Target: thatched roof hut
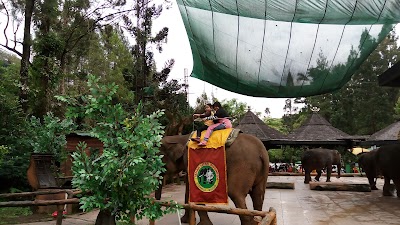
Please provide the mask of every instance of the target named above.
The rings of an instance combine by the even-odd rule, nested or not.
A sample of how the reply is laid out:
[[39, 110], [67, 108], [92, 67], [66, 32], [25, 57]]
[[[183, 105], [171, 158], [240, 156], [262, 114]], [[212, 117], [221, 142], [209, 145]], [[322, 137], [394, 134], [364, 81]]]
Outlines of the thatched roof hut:
[[287, 136], [288, 140], [305, 141], [332, 141], [352, 139], [352, 137], [346, 133], [334, 127], [324, 118], [317, 112], [313, 112], [306, 122], [300, 127], [296, 129]]
[[264, 123], [261, 119], [252, 112], [249, 109], [248, 111], [236, 127], [245, 133], [253, 135], [257, 137], [262, 141], [267, 141], [273, 139], [284, 139], [285, 135], [275, 129], [270, 127]]
[[397, 121], [371, 135], [367, 140], [360, 143], [360, 145], [365, 146], [366, 146], [379, 145], [377, 146], [395, 143], [399, 143], [400, 135], [400, 121]]
[[400, 131], [400, 121], [393, 123], [386, 127], [382, 129], [371, 135], [368, 139], [368, 141], [377, 140], [398, 140], [400, 136], [399, 137]]

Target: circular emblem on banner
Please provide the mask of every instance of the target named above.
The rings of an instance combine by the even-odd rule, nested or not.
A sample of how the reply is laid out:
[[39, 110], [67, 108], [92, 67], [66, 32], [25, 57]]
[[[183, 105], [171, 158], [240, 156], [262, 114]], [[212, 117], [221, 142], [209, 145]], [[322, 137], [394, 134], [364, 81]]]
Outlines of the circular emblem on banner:
[[212, 192], [218, 186], [219, 180], [219, 174], [217, 169], [215, 165], [209, 162], [205, 162], [200, 164], [196, 167], [196, 169], [194, 175], [194, 180], [196, 185], [201, 191], [206, 192]]

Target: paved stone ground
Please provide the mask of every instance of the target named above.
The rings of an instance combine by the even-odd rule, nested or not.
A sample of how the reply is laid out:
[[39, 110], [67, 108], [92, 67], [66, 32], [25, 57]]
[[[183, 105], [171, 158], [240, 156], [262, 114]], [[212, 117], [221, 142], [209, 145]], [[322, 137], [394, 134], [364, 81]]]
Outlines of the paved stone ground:
[[[304, 176], [271, 176], [268, 181], [295, 182], [295, 190], [273, 189], [267, 189], [263, 209], [268, 210], [270, 206], [275, 208], [277, 212], [278, 225], [373, 225], [379, 225], [400, 224], [400, 199], [393, 197], [383, 197], [382, 193], [383, 179], [378, 179], [377, 187], [381, 190], [370, 192], [323, 191], [313, 191], [309, 189], [309, 186], [303, 183]], [[98, 211], [94, 211], [80, 215], [71, 215], [63, 220], [63, 225], [87, 225], [94, 224]], [[162, 200], [168, 200], [172, 199], [178, 202], [183, 202], [184, 196], [184, 185], [168, 185], [165, 189]], [[215, 225], [240, 225], [239, 217], [235, 215], [231, 215], [214, 213], [210, 213], [210, 218]], [[155, 223], [165, 225], [179, 225], [178, 213], [166, 215]], [[332, 182], [361, 183], [367, 183], [366, 177], [343, 177], [339, 179], [331, 178]], [[55, 220], [50, 222], [30, 223], [25, 225], [46, 225], [55, 224]], [[147, 225], [149, 221], [138, 221], [138, 225]], [[248, 207], [252, 210], [251, 203], [251, 199], [247, 198]], [[231, 201], [230, 206], [234, 207]], [[325, 177], [320, 178], [324, 181]]]

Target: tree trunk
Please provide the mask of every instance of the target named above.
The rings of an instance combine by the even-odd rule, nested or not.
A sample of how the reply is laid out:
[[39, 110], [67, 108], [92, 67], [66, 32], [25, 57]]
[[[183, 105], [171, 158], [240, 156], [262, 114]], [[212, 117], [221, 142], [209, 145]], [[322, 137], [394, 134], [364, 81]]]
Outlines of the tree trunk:
[[24, 29], [23, 46], [23, 50], [21, 59], [20, 78], [20, 86], [21, 84], [20, 91], [19, 100], [21, 104], [23, 112], [27, 113], [28, 109], [28, 81], [29, 61], [30, 57], [31, 39], [31, 23], [35, 0], [26, 0], [25, 3], [25, 14]]
[[96, 219], [95, 225], [116, 225], [115, 219], [115, 215], [112, 215], [110, 211], [108, 210], [100, 210], [100, 211]]
[[158, 188], [155, 192], [155, 196], [156, 200], [160, 200], [161, 199], [163, 184], [165, 182], [163, 182], [165, 178], [165, 174], [162, 179], [162, 181]]

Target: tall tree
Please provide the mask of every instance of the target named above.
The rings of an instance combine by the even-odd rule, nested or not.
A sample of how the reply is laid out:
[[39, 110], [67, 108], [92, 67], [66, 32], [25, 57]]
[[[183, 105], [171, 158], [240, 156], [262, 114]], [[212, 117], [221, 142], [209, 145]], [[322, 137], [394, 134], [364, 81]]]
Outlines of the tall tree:
[[[19, 96], [24, 112], [30, 112], [29, 107], [35, 108], [35, 102], [40, 102], [40, 106], [33, 110], [35, 114], [43, 115], [46, 111], [50, 111], [49, 100], [53, 93], [50, 92], [58, 86], [60, 81], [63, 82], [63, 75], [65, 67], [68, 63], [67, 59], [69, 54], [75, 49], [84, 45], [85, 37], [94, 32], [96, 28], [103, 24], [100, 22], [109, 22], [121, 14], [131, 10], [122, 10], [123, 1], [105, 1], [96, 5], [92, 2], [85, 0], [65, 0], [59, 1], [51, 0], [45, 1], [26, 0], [22, 1], [1, 1], [1, 5], [0, 10], [4, 11], [7, 17], [4, 26], [5, 42], [0, 45], [6, 49], [13, 52], [21, 57], [20, 78], [20, 92]], [[24, 37], [22, 41], [18, 41], [18, 29], [23, 26], [24, 32]], [[20, 43], [22, 46], [22, 52], [18, 51]], [[29, 101], [28, 96], [30, 96], [36, 101]], [[35, 32], [34, 37], [31, 32], [32, 27]], [[31, 46], [36, 46], [31, 53]], [[112, 9], [111, 13], [104, 9]], [[34, 59], [32, 64], [29, 59]], [[7, 35], [13, 33], [12, 37]], [[34, 72], [33, 76], [30, 71]]]
[[135, 39], [135, 43], [131, 50], [131, 52], [135, 60], [132, 70], [125, 74], [125, 80], [129, 83], [131, 88], [135, 93], [135, 103], [137, 104], [141, 101], [154, 97], [154, 88], [158, 86], [161, 82], [165, 81], [169, 74], [174, 64], [174, 60], [168, 60], [161, 72], [157, 73], [155, 70], [154, 54], [150, 46], [155, 45], [157, 50], [162, 53], [162, 45], [166, 40], [168, 33], [168, 28], [164, 27], [154, 35], [152, 35], [152, 28], [153, 20], [159, 17], [166, 3], [158, 4], [151, 0], [135, 0], [133, 8], [135, 21], [127, 15], [123, 16], [125, 27], [130, 34]]
[[50, 111], [51, 98], [54, 95], [52, 86], [55, 86], [60, 73], [59, 68], [59, 62], [56, 57], [60, 55], [62, 48], [62, 41], [54, 28], [57, 25], [61, 12], [58, 8], [58, 0], [47, 0], [45, 1], [38, 1], [36, 11], [34, 15], [35, 31], [35, 37], [33, 48], [35, 54], [33, 62], [33, 75], [32, 79], [36, 84], [36, 91], [31, 94], [36, 93], [34, 97], [38, 101], [35, 101], [36, 105], [34, 114], [43, 117], [46, 113]]
[[4, 154], [2, 162], [0, 164], [0, 192], [9, 191], [9, 188], [15, 186], [22, 190], [27, 186], [26, 171], [28, 167], [29, 163], [30, 144], [28, 138], [23, 137], [30, 137], [30, 134], [25, 131], [25, 117], [21, 111], [19, 100], [19, 92], [20, 90], [18, 85], [20, 77], [19, 75], [20, 61], [18, 58], [13, 55], [0, 51], [0, 118], [0, 146], [3, 146], [8, 151]]
[[32, 16], [34, 8], [35, 0], [25, 0], [25, 9], [24, 28], [23, 47], [21, 60], [20, 75], [20, 93], [19, 97], [23, 111], [26, 113], [28, 109], [28, 79], [29, 61], [31, 54], [31, 28]]
[[166, 135], [170, 135], [182, 133], [183, 127], [191, 123], [190, 108], [186, 99], [186, 95], [183, 90], [184, 84], [180, 84], [176, 79], [168, 80], [168, 76], [175, 62], [173, 59], [167, 60], [161, 70], [157, 71], [154, 59], [153, 47], [161, 53], [163, 49], [162, 45], [167, 41], [168, 29], [169, 28], [165, 27], [155, 33], [152, 28], [153, 21], [159, 17], [165, 7], [169, 7], [169, 1], [161, 1], [163, 2], [148, 0], [135, 0], [133, 8], [134, 14], [132, 18], [127, 15], [123, 15], [124, 24], [126, 29], [134, 39], [135, 43], [131, 50], [134, 61], [132, 69], [124, 71], [124, 78], [127, 82], [131, 90], [134, 91], [135, 99], [134, 103], [137, 105], [142, 101], [146, 114], [157, 109], [165, 109], [165, 119], [162, 124], [166, 126]]

